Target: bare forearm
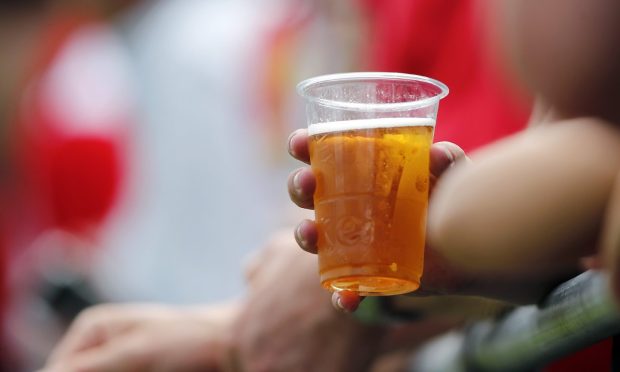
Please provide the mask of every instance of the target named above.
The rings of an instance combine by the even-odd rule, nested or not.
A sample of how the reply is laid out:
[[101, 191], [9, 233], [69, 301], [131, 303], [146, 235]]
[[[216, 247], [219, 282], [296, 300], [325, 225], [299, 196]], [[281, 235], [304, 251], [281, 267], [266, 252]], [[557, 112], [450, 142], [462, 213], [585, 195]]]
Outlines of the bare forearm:
[[[429, 218], [430, 241], [435, 249], [457, 270], [462, 271], [473, 278], [469, 290], [473, 294], [497, 297], [510, 297], [514, 294], [517, 300], [530, 297], [531, 292], [545, 292], [544, 285], [533, 287], [533, 283], [546, 283], [550, 286], [564, 277], [579, 270], [579, 258], [589, 253], [598, 235], [601, 221], [616, 172], [620, 167], [620, 134], [612, 125], [595, 119], [575, 119], [530, 130], [492, 146], [475, 155], [473, 164], [448, 172], [434, 193]], [[517, 283], [511, 287], [506, 287], [506, 283]]]

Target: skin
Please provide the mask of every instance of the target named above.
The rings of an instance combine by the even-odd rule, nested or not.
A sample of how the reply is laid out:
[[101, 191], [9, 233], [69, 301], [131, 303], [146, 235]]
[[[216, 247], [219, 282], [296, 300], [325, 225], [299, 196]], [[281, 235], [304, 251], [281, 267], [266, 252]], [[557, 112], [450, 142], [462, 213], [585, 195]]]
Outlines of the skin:
[[[387, 329], [366, 326], [335, 310], [329, 302], [329, 294], [320, 287], [314, 261], [311, 256], [292, 248], [296, 244], [289, 231], [277, 233], [246, 265], [247, 295], [240, 301], [223, 306], [181, 307], [130, 304], [96, 306], [80, 314], [49, 358], [44, 371], [48, 372], [117, 371], [292, 371], [357, 371], [365, 369], [380, 350]], [[351, 354], [360, 352], [360, 356], [352, 359]], [[293, 276], [290, 267], [296, 267]], [[341, 337], [332, 337], [336, 331]]]
[[620, 114], [617, 103], [620, 98], [620, 50], [617, 46], [620, 42], [620, 3], [614, 0], [594, 0], [585, 2], [580, 0], [502, 0], [487, 2], [493, 13], [495, 32], [499, 37], [499, 45], [508, 64], [512, 66], [520, 81], [524, 81], [531, 92], [541, 96], [567, 118], [597, 116], [615, 123], [620, 122]]
[[[541, 122], [562, 123], [561, 119], [571, 118], [585, 122], [594, 118], [614, 132], [620, 122], [620, 67], [620, 50], [616, 47], [620, 41], [620, 3], [613, 0], [596, 0], [585, 2], [577, 0], [503, 0], [496, 2], [488, 2], [494, 12], [495, 28], [508, 63], [514, 67], [515, 74], [538, 96], [547, 118]], [[611, 272], [611, 286], [620, 299], [618, 260], [620, 249], [618, 242], [618, 189], [616, 180], [606, 199], [604, 218], [595, 247], [597, 252], [597, 257], [583, 260], [588, 268], [606, 268]], [[607, 174], [604, 186], [609, 186]], [[535, 115], [533, 119], [541, 119], [541, 115]], [[609, 157], [605, 162], [615, 160]]]
[[290, 249], [296, 245], [289, 229], [274, 235], [266, 247], [247, 266], [247, 277], [250, 290], [244, 301], [244, 305], [232, 329], [233, 346], [231, 350], [238, 371], [317, 371], [364, 371], [381, 349], [382, 340], [387, 335], [387, 328], [366, 326], [334, 309], [329, 302], [329, 294], [320, 287], [315, 259], [299, 250]]
[[[620, 167], [620, 134], [614, 126], [600, 119], [588, 118], [577, 118], [558, 122], [513, 136], [495, 144], [474, 155], [470, 166], [456, 168], [446, 176], [436, 191], [429, 214], [429, 239], [439, 252], [450, 262], [464, 271], [481, 276], [496, 276], [508, 282], [520, 283], [533, 292], [504, 299], [526, 302], [536, 301], [540, 295], [534, 288], [549, 288], [582, 270], [581, 259], [594, 254], [617, 171]], [[483, 287], [475, 289], [474, 294], [495, 297], [507, 297], [504, 288]]]
[[239, 304], [232, 303], [205, 307], [177, 307], [161, 305], [132, 304], [122, 305], [103, 305], [91, 308], [81, 313], [51, 355], [42, 372], [132, 371], [221, 371], [228, 364], [225, 351], [228, 345], [229, 328], [239, 309]]
[[[399, 360], [405, 361], [403, 350], [420, 344], [429, 338], [462, 323], [462, 312], [437, 315], [424, 321], [390, 327], [365, 325], [335, 309], [329, 301], [330, 295], [320, 286], [314, 258], [297, 248], [289, 229], [278, 233], [246, 264], [247, 295], [239, 301], [221, 306], [180, 307], [132, 304], [118, 305], [100, 305], [81, 313], [50, 357], [44, 370], [53, 372], [100, 371], [271, 371], [341, 372], [373, 369], [378, 371]], [[427, 303], [417, 305], [433, 314], [432, 308], [440, 307], [441, 303]]]

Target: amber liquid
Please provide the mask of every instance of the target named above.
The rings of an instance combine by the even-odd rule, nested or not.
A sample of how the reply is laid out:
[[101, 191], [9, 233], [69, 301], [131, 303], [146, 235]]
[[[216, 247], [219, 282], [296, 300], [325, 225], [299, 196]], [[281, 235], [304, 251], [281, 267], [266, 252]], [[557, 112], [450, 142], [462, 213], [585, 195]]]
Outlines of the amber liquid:
[[314, 198], [319, 237], [318, 243], [319, 265], [322, 285], [331, 290], [348, 290], [357, 292], [362, 295], [394, 295], [416, 290], [419, 286], [423, 265], [429, 182], [429, 153], [433, 135], [434, 125], [417, 125], [385, 128], [369, 128], [312, 134], [309, 142], [312, 166], [317, 182]]

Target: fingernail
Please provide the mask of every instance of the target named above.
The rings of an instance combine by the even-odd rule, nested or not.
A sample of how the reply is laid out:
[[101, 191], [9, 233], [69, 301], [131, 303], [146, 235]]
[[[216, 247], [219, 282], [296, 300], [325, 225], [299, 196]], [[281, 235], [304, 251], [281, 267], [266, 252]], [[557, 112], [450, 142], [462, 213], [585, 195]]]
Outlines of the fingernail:
[[343, 306], [340, 297], [339, 297], [337, 292], [333, 292], [331, 300], [332, 300], [332, 304], [334, 307], [340, 311], [346, 312], [346, 310]]
[[303, 191], [301, 184], [301, 180], [300, 177], [301, 171], [299, 171], [294, 175], [293, 182], [293, 186], [295, 190], [295, 192], [299, 195], [301, 195]]
[[344, 290], [339, 292], [339, 296], [340, 305], [344, 308], [346, 312], [354, 312], [358, 308], [360, 301], [360, 297], [355, 293], [348, 290]]
[[301, 129], [297, 129], [290, 134], [287, 141], [288, 147], [288, 151], [291, 156], [296, 157], [297, 157], [297, 155], [292, 145], [292, 138], [296, 136], [297, 134]]
[[295, 157], [294, 151], [291, 145], [292, 138], [293, 138], [296, 133], [296, 131], [294, 131], [288, 136], [287, 143], [287, 150], [290, 155], [294, 157]]
[[454, 163], [455, 159], [454, 155], [453, 154], [447, 146], [443, 145], [441, 145], [441, 147], [446, 156], [450, 162], [450, 163]]
[[342, 299], [339, 297], [338, 296], [336, 303], [337, 301], [337, 304], [338, 308], [344, 311], [346, 310], [343, 305], [342, 303]]
[[299, 224], [296, 228], [294, 232], [295, 238], [299, 246], [303, 248], [306, 248], [307, 244], [307, 241], [302, 237], [301, 230], [301, 224]]

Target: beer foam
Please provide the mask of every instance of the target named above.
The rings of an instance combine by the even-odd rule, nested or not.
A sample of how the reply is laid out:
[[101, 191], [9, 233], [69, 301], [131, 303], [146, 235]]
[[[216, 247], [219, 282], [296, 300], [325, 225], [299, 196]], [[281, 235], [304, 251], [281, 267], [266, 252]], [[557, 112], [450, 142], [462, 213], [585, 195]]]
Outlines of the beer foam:
[[425, 126], [435, 126], [435, 120], [431, 118], [389, 117], [391, 118], [383, 118], [363, 119], [344, 121], [339, 121], [311, 124], [308, 128], [308, 135], [312, 135], [352, 130], [385, 128], [400, 127]]

